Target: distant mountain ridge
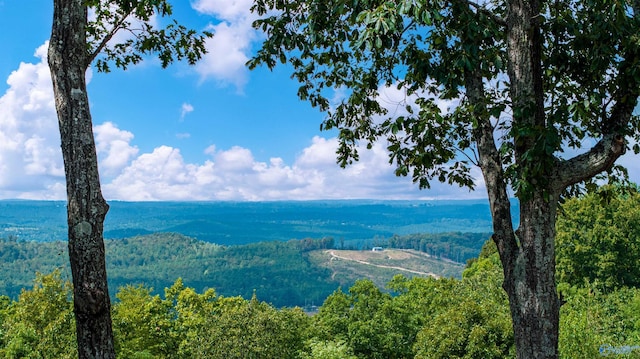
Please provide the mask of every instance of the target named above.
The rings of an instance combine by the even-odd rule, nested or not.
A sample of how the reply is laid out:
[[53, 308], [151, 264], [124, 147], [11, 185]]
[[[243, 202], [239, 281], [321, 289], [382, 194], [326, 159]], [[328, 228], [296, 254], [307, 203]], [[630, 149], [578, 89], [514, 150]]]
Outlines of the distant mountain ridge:
[[[211, 243], [230, 245], [276, 240], [283, 241], [293, 239], [329, 237], [355, 244], [375, 238], [417, 233], [468, 232], [491, 232], [491, 222], [487, 200], [384, 201], [378, 200], [338, 200], [332, 201], [231, 202], [128, 202], [112, 201], [105, 225], [105, 238], [123, 238], [159, 232], [175, 232]], [[21, 240], [38, 241], [49, 241], [66, 240], [66, 224], [65, 201], [0, 200], [0, 237], [14, 236]], [[514, 219], [518, 218], [517, 209], [514, 205]]]

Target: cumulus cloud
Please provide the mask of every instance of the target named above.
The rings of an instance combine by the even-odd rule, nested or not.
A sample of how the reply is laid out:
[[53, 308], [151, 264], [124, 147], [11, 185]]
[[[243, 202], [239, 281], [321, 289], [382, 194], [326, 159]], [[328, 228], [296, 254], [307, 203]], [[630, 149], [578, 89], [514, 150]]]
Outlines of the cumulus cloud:
[[[106, 198], [126, 200], [254, 200], [368, 198], [413, 198], [430, 197], [440, 193], [447, 197], [456, 193], [444, 185], [442, 192], [419, 192], [409, 178], [395, 178], [383, 144], [377, 144], [370, 150], [362, 150], [359, 162], [342, 170], [335, 162], [337, 139], [314, 137], [306, 148], [302, 149], [293, 163], [286, 163], [283, 159], [275, 157], [265, 161], [257, 161], [249, 149], [237, 146], [221, 150], [212, 145], [204, 150], [208, 158], [199, 164], [186, 162], [179, 148], [160, 145], [150, 152], [142, 153], [133, 143], [135, 134], [118, 127], [114, 122], [105, 122], [94, 127], [101, 177]], [[49, 72], [46, 62], [46, 44], [36, 50], [37, 64], [22, 63], [7, 80], [9, 87], [0, 100], [0, 198], [61, 199], [65, 198], [65, 185], [54, 104]], [[180, 108], [186, 115], [192, 108], [186, 103]], [[178, 134], [178, 138], [187, 138], [188, 134]]]
[[198, 12], [214, 16], [229, 21], [239, 20], [247, 17], [250, 12], [250, 9], [253, 3], [253, 0], [198, 0], [193, 3], [192, 6]]
[[47, 42], [37, 49], [34, 55], [39, 61], [35, 63], [21, 63], [17, 70], [13, 71], [7, 80], [8, 88], [0, 100], [0, 198], [59, 198], [64, 197], [64, 174], [51, 80], [47, 62]]
[[119, 173], [122, 169], [128, 165], [131, 159], [136, 156], [139, 150], [136, 146], [129, 145], [134, 136], [131, 132], [120, 130], [116, 125], [111, 122], [106, 122], [102, 124], [94, 126], [94, 134], [96, 143], [96, 147], [99, 159], [99, 168], [101, 173], [110, 176]]
[[[395, 177], [384, 143], [377, 143], [369, 150], [360, 148], [360, 161], [342, 170], [336, 163], [337, 139], [315, 136], [290, 164], [277, 157], [262, 161], [256, 159], [250, 149], [237, 146], [221, 149], [213, 145], [203, 149], [207, 159], [196, 163], [185, 160], [179, 148], [161, 145], [149, 152], [142, 153], [134, 143], [135, 135], [111, 121], [94, 126], [94, 131], [105, 195], [107, 199], [134, 200], [292, 200], [363, 198], [391, 199], [464, 198], [478, 198], [486, 196], [481, 174], [476, 168], [472, 171], [478, 187], [475, 192], [434, 182], [430, 191], [419, 191], [409, 178]], [[46, 43], [36, 50], [37, 64], [21, 63], [7, 80], [8, 88], [0, 98], [0, 198], [61, 199], [65, 197], [64, 173], [51, 82], [46, 59]], [[404, 111], [404, 104], [412, 105], [412, 98], [400, 90], [391, 87], [380, 89], [380, 96], [391, 111]], [[628, 167], [632, 180], [640, 179], [640, 164], [632, 154], [627, 154], [619, 161]], [[222, 7], [229, 18], [242, 17], [241, 2], [235, 2], [232, 8]], [[201, 1], [197, 4], [214, 6], [201, 11], [224, 11], [216, 8], [223, 3]], [[181, 108], [181, 114], [187, 115], [194, 108], [185, 102]], [[441, 103], [442, 111], [456, 103]], [[177, 134], [178, 138], [188, 138], [186, 134]]]
[[[167, 146], [159, 146], [149, 153], [145, 153], [132, 160], [114, 179], [104, 185], [105, 196], [110, 199], [137, 201], [158, 200], [236, 200], [240, 201], [338, 199], [374, 198], [379, 199], [455, 199], [486, 198], [486, 191], [482, 175], [478, 168], [473, 168], [471, 174], [476, 180], [476, 190], [472, 191], [434, 181], [430, 190], [420, 191], [410, 178], [395, 176], [392, 166], [388, 162], [388, 155], [384, 143], [377, 143], [369, 150], [360, 147], [360, 161], [343, 169], [335, 163], [338, 142], [336, 138], [326, 139], [316, 135], [291, 164], [286, 164], [282, 158], [272, 158], [265, 162], [256, 160], [249, 149], [237, 146], [226, 149], [219, 149], [212, 144], [203, 151], [209, 158], [202, 163], [189, 163], [185, 161], [179, 149]], [[621, 161], [630, 167], [632, 177], [638, 178], [637, 165], [626, 155]]]
[[248, 80], [248, 72], [245, 65], [249, 58], [249, 54], [252, 42], [258, 37], [251, 25], [255, 17], [250, 11], [252, 0], [238, 0], [234, 1], [222, 0], [197, 0], [191, 6], [200, 13], [215, 17], [220, 23], [209, 25], [208, 30], [214, 33], [214, 37], [207, 40], [206, 45], [208, 52], [196, 65], [196, 70], [203, 80], [212, 78], [223, 84], [232, 84], [240, 93]]
[[166, 146], [160, 146], [151, 153], [142, 154], [127, 167], [122, 172], [117, 178], [103, 186], [106, 197], [127, 200], [162, 200], [185, 199], [199, 199], [191, 197], [191, 187], [188, 179], [199, 177], [203, 181], [205, 176], [198, 176], [194, 171], [196, 166], [185, 164], [179, 150]]
[[[288, 165], [280, 158], [272, 158], [267, 162], [257, 161], [249, 149], [236, 146], [226, 150], [219, 150], [213, 145], [204, 150], [210, 158], [201, 164], [186, 163], [179, 149], [162, 145], [151, 152], [140, 155], [116, 178], [104, 186], [107, 198], [127, 200], [290, 200], [377, 198], [385, 199], [450, 198], [459, 197], [460, 190], [444, 185], [435, 184], [433, 191], [419, 191], [409, 178], [399, 178], [394, 175], [393, 168], [389, 165], [386, 150], [382, 144], [374, 145], [371, 150], [362, 150], [360, 162], [343, 169], [335, 164], [337, 140], [314, 137], [308, 147], [304, 149], [292, 164]], [[480, 191], [468, 195], [474, 197], [483, 197], [484, 193]]]
[[[0, 99], [0, 198], [57, 199], [66, 198], [64, 170], [62, 158], [57, 120], [50, 74], [46, 59], [48, 43], [43, 43], [34, 54], [39, 61], [35, 63], [21, 63], [18, 67], [7, 79], [8, 89]], [[129, 144], [133, 138], [132, 132], [119, 130], [114, 123], [107, 122], [94, 127], [97, 151], [100, 159], [100, 170], [107, 178], [120, 172], [138, 153], [138, 148]]]

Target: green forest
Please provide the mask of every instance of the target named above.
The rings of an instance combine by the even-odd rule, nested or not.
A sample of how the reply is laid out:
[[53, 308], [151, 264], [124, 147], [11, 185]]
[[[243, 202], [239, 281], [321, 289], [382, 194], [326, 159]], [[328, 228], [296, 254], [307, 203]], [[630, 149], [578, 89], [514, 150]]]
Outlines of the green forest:
[[[262, 300], [279, 307], [319, 305], [338, 287], [348, 288], [360, 277], [347, 273], [336, 277], [319, 259], [323, 250], [350, 248], [337, 243], [331, 238], [260, 242], [243, 245], [222, 246], [198, 240], [175, 233], [158, 233], [130, 238], [106, 241], [107, 264], [110, 288], [142, 284], [147, 287], [160, 290], [171, 285], [177, 278], [181, 278], [185, 284], [199, 292], [212, 288], [222, 295], [249, 298], [255, 293]], [[0, 280], [0, 293], [15, 299], [23, 288], [31, 287], [35, 272], [48, 273], [59, 267], [63, 278], [70, 278], [66, 242], [47, 242], [21, 241], [14, 238], [0, 239], [0, 258], [5, 274]], [[434, 258], [447, 258], [450, 253], [465, 260], [478, 254], [482, 245], [490, 235], [470, 233], [445, 233], [398, 236], [385, 240], [377, 239], [370, 242], [390, 248], [415, 249], [427, 249]], [[438, 267], [430, 270], [440, 275], [460, 277], [461, 271], [460, 266], [444, 261], [438, 261]], [[385, 283], [398, 271], [382, 273], [371, 273], [375, 276], [382, 275]], [[368, 244], [363, 249], [367, 250], [372, 246]]]
[[[132, 280], [141, 279], [142, 274], [124, 271], [128, 262], [155, 275], [156, 280], [169, 275], [175, 276], [163, 291], [153, 291], [151, 283], [119, 286], [112, 308], [116, 348], [119, 358], [298, 358], [302, 359], [359, 358], [509, 358], [515, 355], [509, 307], [502, 285], [503, 276], [495, 245], [491, 240], [485, 241], [477, 258], [469, 260], [461, 278], [395, 277], [382, 289], [368, 279], [357, 280], [347, 287], [331, 289], [316, 313], [310, 314], [299, 307], [274, 305], [275, 292], [263, 297], [259, 289], [248, 296], [228, 296], [218, 290], [197, 288], [198, 280], [206, 280], [208, 271], [228, 275], [228, 285], [243, 281], [240, 276], [232, 277], [243, 266], [250, 269], [241, 275], [263, 278], [265, 269], [275, 279], [280, 270], [283, 278], [277, 280], [283, 291], [295, 289], [286, 285], [299, 285], [292, 276], [293, 271], [315, 283], [312, 276], [322, 276], [321, 270], [289, 253], [307, 253], [336, 246], [331, 239], [260, 243], [247, 246], [225, 247], [209, 244], [172, 234], [153, 237], [156, 242], [166, 241], [172, 246], [152, 246], [155, 250], [146, 254], [153, 242], [140, 236], [109, 244], [109, 252], [121, 262], [110, 262], [110, 274]], [[623, 191], [616, 187], [603, 187], [600, 191], [564, 202], [557, 224], [557, 280], [562, 302], [560, 324], [560, 357], [565, 358], [593, 358], [604, 356], [619, 358], [640, 358], [640, 196], [635, 190]], [[0, 358], [76, 358], [72, 289], [61, 268], [36, 276], [31, 288], [23, 291], [15, 298], [0, 296]], [[3, 261], [12, 258], [24, 263], [22, 268], [27, 274], [27, 258], [37, 252], [48, 261], [42, 268], [54, 263], [54, 256], [66, 257], [61, 244], [23, 243], [5, 239], [2, 243]], [[208, 259], [210, 264], [197, 274], [179, 271], [191, 267], [190, 262]], [[178, 277], [193, 276], [192, 283]], [[326, 282], [327, 289], [336, 283]], [[281, 257], [291, 261], [279, 263]]]

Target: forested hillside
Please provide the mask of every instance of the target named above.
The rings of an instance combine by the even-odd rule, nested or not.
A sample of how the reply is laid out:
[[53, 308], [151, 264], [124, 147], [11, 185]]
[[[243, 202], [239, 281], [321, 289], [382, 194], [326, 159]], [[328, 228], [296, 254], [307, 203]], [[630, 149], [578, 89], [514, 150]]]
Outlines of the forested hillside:
[[[357, 262], [348, 263], [338, 268], [328, 268], [327, 263], [332, 259], [321, 253], [327, 249], [341, 249], [332, 238], [261, 242], [234, 246], [223, 246], [202, 241], [174, 233], [159, 233], [118, 240], [106, 240], [107, 264], [110, 288], [116, 289], [121, 286], [142, 284], [161, 293], [164, 288], [171, 286], [177, 278], [182, 278], [184, 283], [198, 291], [214, 288], [218, 293], [228, 296], [238, 295], [249, 299], [255, 292], [259, 299], [279, 307], [292, 306], [319, 305], [332, 292], [339, 287], [347, 288], [360, 278], [369, 278], [382, 285], [391, 279], [395, 274], [404, 273], [410, 276], [418, 275], [391, 268], [368, 268]], [[59, 267], [63, 276], [69, 274], [66, 243], [57, 241], [43, 243], [20, 241], [15, 238], [0, 239], [0, 258], [5, 274], [0, 280], [0, 293], [16, 298], [22, 288], [30, 287], [36, 272], [48, 273]], [[451, 233], [432, 237], [433, 248], [441, 248], [449, 235], [452, 239], [446, 253], [453, 251], [457, 253], [479, 252], [479, 246], [489, 236], [470, 233]], [[422, 258], [426, 270], [440, 276], [460, 277], [461, 265], [431, 257]], [[424, 235], [419, 243], [429, 242], [430, 235]], [[467, 241], [459, 240], [466, 235]]]

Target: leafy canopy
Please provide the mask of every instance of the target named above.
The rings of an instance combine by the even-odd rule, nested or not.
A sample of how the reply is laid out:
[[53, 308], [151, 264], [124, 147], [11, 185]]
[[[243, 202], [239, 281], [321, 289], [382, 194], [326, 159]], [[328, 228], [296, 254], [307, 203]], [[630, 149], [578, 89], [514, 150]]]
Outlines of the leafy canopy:
[[[298, 96], [328, 113], [322, 129], [339, 128], [338, 160], [342, 167], [358, 159], [357, 145], [360, 141], [371, 147], [376, 140], [385, 140], [397, 175], [411, 175], [421, 188], [429, 187], [432, 179], [474, 188], [469, 168], [479, 162], [474, 142], [479, 118], [489, 118], [507, 178], [518, 192], [549, 180], [545, 174], [561, 159], [563, 150], [578, 148], [612, 129], [640, 140], [637, 116], [622, 124], [612, 120], [617, 104], [635, 103], [638, 90], [629, 84], [640, 84], [639, 16], [640, 3], [635, 0], [585, 0], [543, 1], [539, 18], [541, 29], [540, 41], [543, 96], [541, 102], [546, 120], [543, 125], [516, 120], [537, 109], [521, 105], [510, 93], [509, 65], [507, 56], [506, 21], [506, 1], [492, 0], [486, 2], [427, 0], [331, 0], [301, 1], [257, 0], [252, 10], [262, 16], [253, 25], [268, 34], [263, 46], [248, 64], [253, 68], [265, 63], [271, 69], [279, 63], [288, 63], [294, 68], [292, 77], [300, 82]], [[394, 102], [384, 96], [384, 91], [399, 90], [405, 99]], [[482, 93], [472, 98], [469, 89], [476, 78], [481, 81]], [[516, 148], [526, 140], [529, 146], [518, 154]], [[346, 95], [336, 101], [333, 97], [341, 93]], [[637, 144], [632, 147], [636, 153], [640, 150]]]
[[0, 358], [57, 358], [66, 359], [77, 358], [75, 324], [73, 309], [71, 284], [62, 279], [60, 270], [56, 270], [47, 275], [36, 273], [36, 278], [32, 290], [23, 290], [17, 301], [10, 304], [6, 302], [7, 297], [0, 297], [0, 342]]
[[[134, 65], [143, 60], [143, 56], [153, 54], [157, 55], [163, 68], [175, 61], [185, 60], [192, 65], [206, 53], [205, 39], [214, 35], [206, 31], [199, 33], [182, 25], [174, 18], [172, 5], [166, 0], [86, 0], [85, 4], [90, 8], [90, 15], [86, 30], [89, 56], [87, 66], [94, 62], [98, 71], [109, 72], [112, 66], [125, 69], [130, 65]], [[168, 18], [168, 24], [162, 25], [163, 18]], [[113, 37], [118, 33], [117, 42]]]

